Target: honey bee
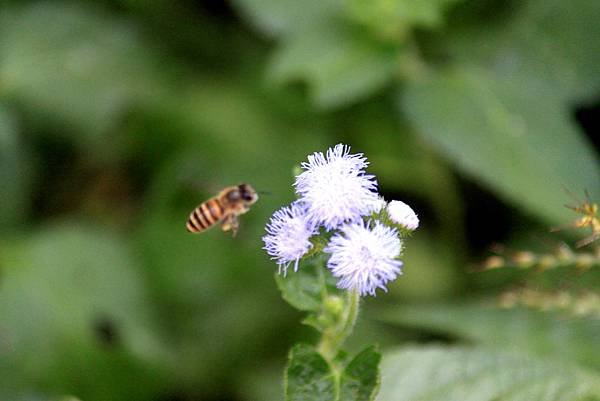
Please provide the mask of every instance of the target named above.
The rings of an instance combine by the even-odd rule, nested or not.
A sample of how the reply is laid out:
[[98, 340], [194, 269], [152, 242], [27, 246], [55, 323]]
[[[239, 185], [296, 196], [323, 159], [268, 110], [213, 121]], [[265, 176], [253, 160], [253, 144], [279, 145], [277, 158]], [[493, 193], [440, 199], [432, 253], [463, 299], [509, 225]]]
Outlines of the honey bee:
[[252, 204], [258, 200], [258, 196], [256, 192], [250, 185], [242, 183], [236, 186], [231, 186], [224, 189], [216, 196], [202, 203], [192, 211], [186, 225], [187, 230], [192, 233], [200, 233], [210, 228], [220, 222], [222, 222], [221, 227], [223, 231], [232, 231], [234, 237], [239, 227], [238, 216], [247, 212]]

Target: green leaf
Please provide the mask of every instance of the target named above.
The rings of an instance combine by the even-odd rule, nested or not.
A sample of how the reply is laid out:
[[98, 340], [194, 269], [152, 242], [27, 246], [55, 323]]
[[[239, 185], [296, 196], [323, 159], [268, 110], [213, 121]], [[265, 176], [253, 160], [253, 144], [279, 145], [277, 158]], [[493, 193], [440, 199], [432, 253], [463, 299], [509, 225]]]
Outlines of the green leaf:
[[[379, 365], [381, 356], [374, 346], [369, 347], [362, 351], [351, 361], [345, 367], [342, 372], [337, 373], [329, 363], [310, 345], [298, 344], [291, 350], [286, 373], [285, 386], [286, 400], [324, 400], [369, 401], [374, 399], [379, 386]], [[342, 365], [345, 354], [342, 352], [334, 363]]]
[[349, 401], [370, 401], [374, 400], [378, 390], [380, 381], [379, 366], [381, 355], [373, 345], [362, 351], [347, 365], [342, 373], [340, 383], [340, 400]]
[[160, 80], [158, 60], [154, 51], [143, 43], [141, 36], [130, 22], [110, 17], [102, 10], [89, 5], [61, 2], [38, 2], [4, 9], [0, 23], [0, 78], [3, 95], [19, 100], [28, 110], [33, 117], [40, 118], [44, 126], [50, 121], [62, 124], [61, 134], [68, 133], [74, 126], [84, 133], [73, 138], [94, 148], [94, 155], [99, 153], [95, 147], [105, 145], [105, 133], [119, 123], [119, 118], [128, 107], [154, 101], [165, 89]]
[[285, 35], [293, 32], [304, 31], [318, 21], [326, 20], [340, 11], [342, 4], [341, 0], [305, 0], [301, 2], [293, 0], [233, 0], [233, 4], [255, 25], [269, 35]]
[[292, 348], [285, 374], [285, 391], [286, 401], [333, 401], [338, 399], [337, 394], [335, 375], [331, 367], [327, 362], [311, 345], [299, 344]]
[[565, 107], [542, 87], [532, 91], [527, 83], [517, 80], [502, 80], [481, 69], [463, 67], [439, 71], [423, 82], [410, 82], [401, 98], [403, 110], [417, 129], [418, 133], [455, 164], [460, 170], [483, 183], [511, 202], [522, 207], [531, 213], [554, 223], [569, 221], [573, 218], [571, 211], [563, 206], [568, 199], [564, 187], [575, 193], [583, 193], [585, 189], [589, 190], [593, 199], [600, 198], [600, 164], [590, 145], [573, 124]]
[[577, 368], [547, 359], [537, 359], [522, 353], [511, 353], [479, 348], [414, 347], [401, 349], [387, 353], [382, 364], [382, 384], [378, 401], [479, 401], [500, 400], [523, 401], [571, 401], [600, 396], [600, 376]]
[[573, 318], [548, 312], [541, 312], [525, 309], [501, 309], [476, 303], [454, 305], [444, 304], [425, 306], [399, 306], [392, 309], [379, 312], [380, 318], [386, 322], [424, 329], [484, 345], [504, 349], [518, 350], [577, 362], [578, 364], [600, 369], [600, 355], [597, 351], [600, 347], [600, 321], [591, 319]]
[[16, 123], [7, 109], [0, 102], [0, 189], [0, 227], [9, 226], [19, 222], [24, 216], [28, 208], [29, 201], [28, 196], [29, 189], [30, 167], [20, 140], [17, 134]]
[[424, 0], [418, 2], [407, 0], [398, 0], [394, 1], [384, 0], [351, 0], [347, 2], [346, 12], [351, 19], [367, 26], [384, 37], [402, 37], [406, 30], [413, 26], [417, 26], [431, 28], [438, 27], [443, 21], [443, 15], [445, 10], [449, 5], [459, 0]]
[[303, 311], [320, 311], [326, 296], [331, 293], [339, 294], [335, 286], [335, 280], [328, 272], [324, 271], [324, 266], [325, 260], [320, 257], [315, 257], [301, 264], [298, 270], [294, 272], [290, 269], [286, 275], [276, 274], [275, 279], [283, 298], [291, 305], [297, 309]]
[[490, 12], [488, 7], [473, 7], [463, 10], [471, 16], [467, 16], [460, 12], [447, 25], [452, 29], [444, 34], [453, 58], [465, 63], [475, 63], [488, 69], [502, 79], [510, 79], [514, 77], [528, 77], [528, 90], [533, 90], [538, 85], [547, 86], [553, 94], [569, 101], [596, 96], [600, 87], [600, 9], [599, 2], [587, 0], [575, 0], [567, 2], [540, 0], [529, 0], [520, 2], [497, 12]]
[[323, 108], [330, 108], [350, 103], [370, 95], [384, 87], [392, 78], [396, 68], [399, 51], [396, 47], [383, 44], [367, 36], [364, 32], [336, 19], [313, 25], [307, 30], [285, 38], [275, 53], [270, 67], [269, 78], [278, 83], [296, 80], [303, 80], [307, 82], [312, 96], [317, 106]]

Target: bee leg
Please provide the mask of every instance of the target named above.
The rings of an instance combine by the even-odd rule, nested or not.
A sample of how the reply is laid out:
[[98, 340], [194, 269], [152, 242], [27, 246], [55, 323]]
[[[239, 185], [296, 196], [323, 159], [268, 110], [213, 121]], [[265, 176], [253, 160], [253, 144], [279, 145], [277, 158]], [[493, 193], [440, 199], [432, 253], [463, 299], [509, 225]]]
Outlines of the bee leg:
[[239, 225], [237, 217], [235, 217], [231, 220], [233, 220], [232, 227], [232, 235], [234, 238], [237, 234], [237, 230], [238, 232]]
[[232, 226], [231, 225], [231, 216], [229, 215], [224, 218], [223, 218], [222, 222], [221, 227], [224, 232], [231, 230]]
[[223, 231], [232, 231], [232, 233], [234, 237], [236, 236], [239, 225], [239, 223], [236, 215], [231, 214], [224, 219], [221, 227]]

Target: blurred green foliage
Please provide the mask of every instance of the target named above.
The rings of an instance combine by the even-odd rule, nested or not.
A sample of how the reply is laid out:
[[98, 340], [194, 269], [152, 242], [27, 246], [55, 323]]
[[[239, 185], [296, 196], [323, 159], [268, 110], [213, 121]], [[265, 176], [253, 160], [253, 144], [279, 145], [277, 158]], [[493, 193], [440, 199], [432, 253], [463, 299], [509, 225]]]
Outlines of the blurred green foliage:
[[[368, 156], [382, 192], [413, 204], [423, 224], [406, 249], [405, 274], [390, 287], [390, 293], [369, 300], [351, 347], [378, 342], [385, 347], [412, 341], [434, 340], [472, 345], [473, 348], [415, 348], [392, 354], [384, 365], [381, 401], [428, 393], [415, 381], [411, 391], [402, 395], [392, 381], [385, 382], [398, 366], [416, 365], [403, 380], [432, 376], [432, 366], [448, 363], [448, 370], [466, 357], [476, 368], [482, 364], [480, 387], [455, 389], [458, 400], [468, 391], [473, 400], [490, 398], [513, 388], [509, 372], [503, 385], [487, 387], [493, 374], [523, 363], [524, 376], [537, 382], [553, 382], [565, 400], [580, 396], [600, 377], [598, 321], [563, 321], [564, 317], [509, 309], [497, 312], [469, 303], [467, 306], [454, 306], [475, 297], [490, 297], [521, 278], [521, 271], [468, 274], [470, 264], [482, 258], [486, 241], [544, 248], [543, 241], [530, 241], [531, 234], [544, 235], [547, 227], [569, 223], [575, 216], [562, 204], [573, 203], [568, 192], [600, 201], [600, 164], [596, 147], [575, 118], [577, 108], [596, 110], [600, 92], [600, 4], [593, 0], [233, 0], [229, 1], [0, 1], [0, 400], [277, 400], [283, 397], [281, 378], [289, 345], [315, 334], [298, 323], [300, 316], [283, 302], [272, 279], [276, 268], [261, 249], [264, 223], [276, 208], [292, 199], [293, 168], [310, 153], [344, 141]], [[199, 203], [225, 186], [244, 181], [272, 194], [264, 196], [243, 219], [239, 235], [234, 239], [216, 229], [195, 237], [185, 232], [186, 215]], [[556, 271], [540, 280], [598, 290], [599, 273], [591, 271], [576, 277], [570, 269]], [[576, 365], [570, 377], [545, 358]], [[452, 380], [472, 380], [457, 373]]]
[[599, 383], [596, 377], [569, 365], [556, 365], [543, 359], [537, 360], [522, 354], [496, 351], [485, 351], [450, 347], [444, 348], [431, 346], [419, 348], [406, 348], [389, 354], [388, 358], [384, 363], [384, 370], [391, 372], [399, 379], [394, 382], [388, 381], [383, 383], [379, 399], [383, 401], [391, 400], [398, 401], [421, 399], [447, 401], [495, 399], [517, 400], [573, 400], [598, 398], [586, 398], [592, 390], [597, 395]]

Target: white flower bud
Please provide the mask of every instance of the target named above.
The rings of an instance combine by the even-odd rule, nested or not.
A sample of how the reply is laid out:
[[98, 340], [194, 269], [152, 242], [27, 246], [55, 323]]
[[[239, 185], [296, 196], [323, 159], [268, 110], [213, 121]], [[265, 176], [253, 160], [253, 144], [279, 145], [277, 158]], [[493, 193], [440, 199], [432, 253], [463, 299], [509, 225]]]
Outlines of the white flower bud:
[[401, 201], [394, 200], [389, 203], [387, 207], [388, 214], [391, 220], [395, 223], [407, 229], [412, 231], [416, 229], [419, 225], [419, 220], [412, 208], [405, 203]]

